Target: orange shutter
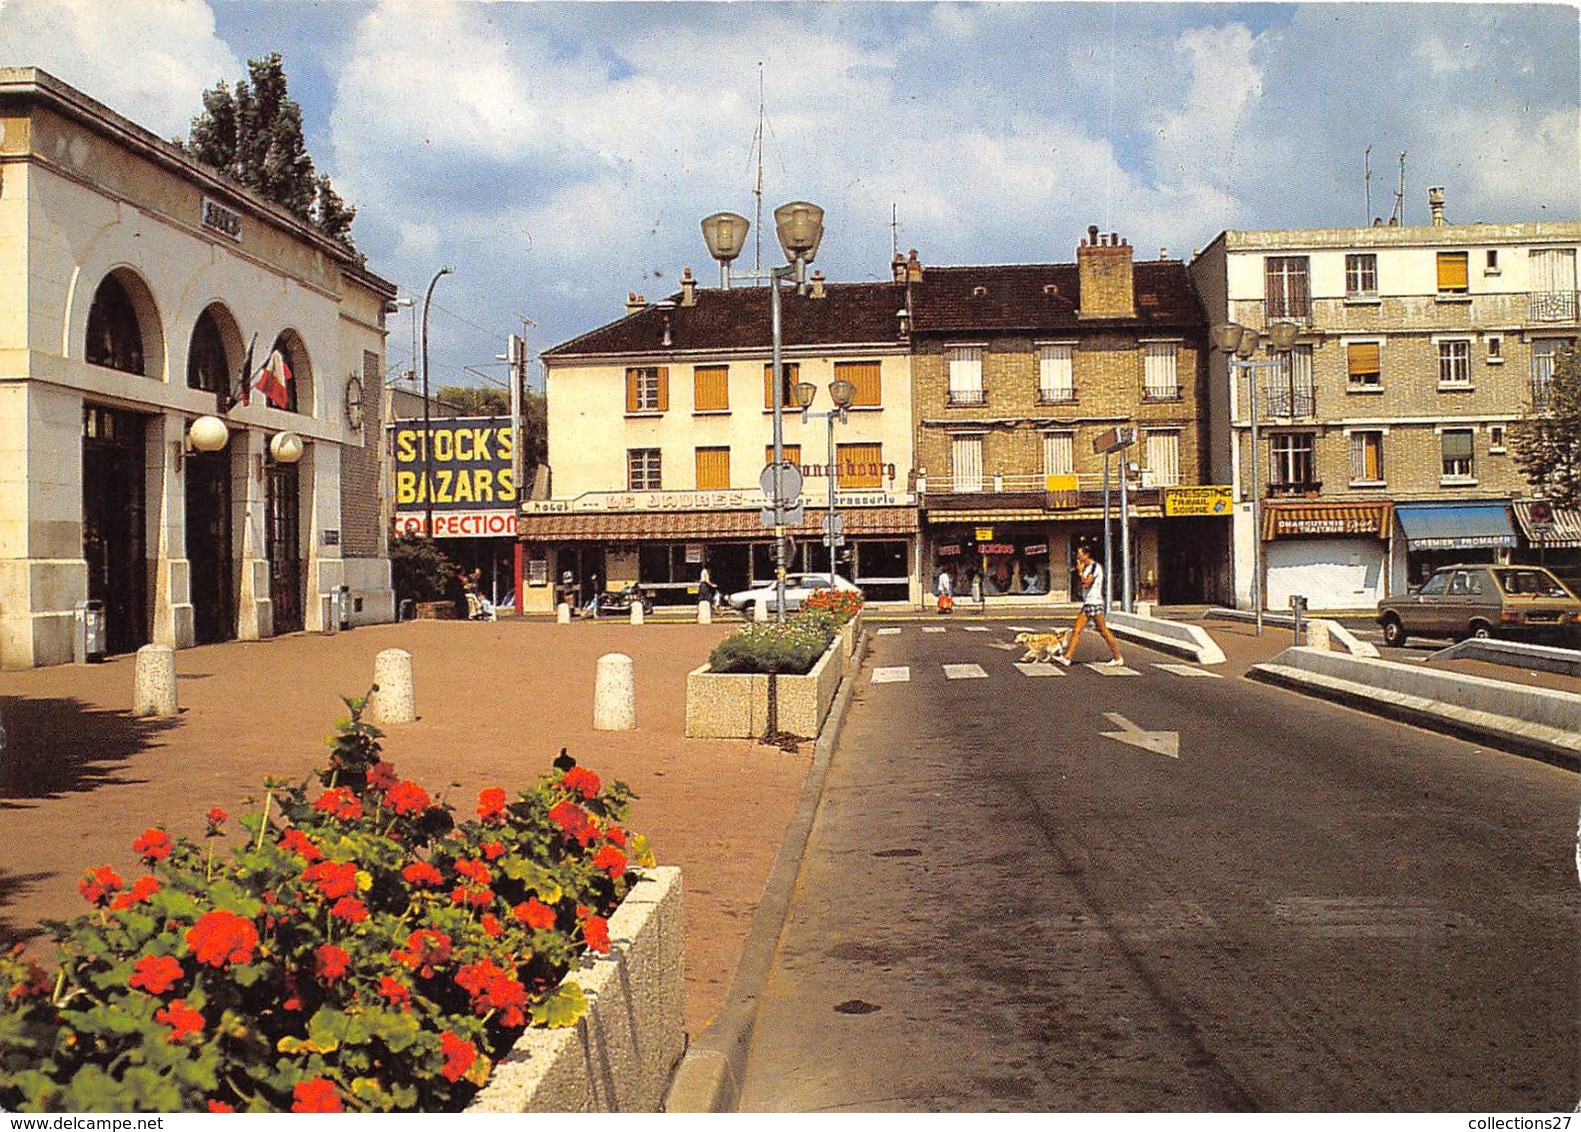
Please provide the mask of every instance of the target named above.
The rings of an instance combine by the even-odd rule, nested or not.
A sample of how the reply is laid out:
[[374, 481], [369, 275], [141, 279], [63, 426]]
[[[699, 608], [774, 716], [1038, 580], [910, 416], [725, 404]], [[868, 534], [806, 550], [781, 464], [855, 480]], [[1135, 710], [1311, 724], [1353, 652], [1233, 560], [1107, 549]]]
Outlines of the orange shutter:
[[1380, 372], [1380, 344], [1375, 343], [1352, 343], [1347, 346], [1348, 373], [1350, 380], [1354, 382], [1366, 378], [1376, 377]]
[[[795, 401], [792, 389], [799, 379], [799, 363], [791, 362], [781, 362], [784, 375], [782, 392], [782, 407], [787, 408], [795, 407]], [[773, 371], [772, 362], [764, 366], [764, 409], [773, 409]]]
[[700, 412], [728, 410], [729, 406], [728, 387], [728, 366], [699, 366], [694, 368], [694, 411]]
[[638, 386], [637, 369], [628, 367], [625, 372], [626, 390], [626, 398], [625, 411], [629, 414], [636, 413], [638, 409]]
[[1437, 282], [1439, 292], [1465, 292], [1468, 288], [1468, 252], [1440, 252], [1437, 257]]
[[697, 490], [727, 490], [730, 486], [730, 451], [728, 447], [715, 447], [695, 449], [696, 486]]
[[877, 362], [839, 362], [834, 365], [834, 378], [847, 380], [856, 387], [851, 405], [858, 407], [879, 407], [882, 403], [881, 364]]
[[837, 446], [837, 459], [839, 475], [838, 486], [845, 489], [868, 488], [880, 487], [883, 479], [881, 463], [881, 444], [858, 444], [841, 444]]
[[[797, 444], [782, 444], [782, 450], [786, 461], [798, 467], [802, 466], [801, 455], [801, 446]], [[773, 463], [774, 450], [772, 445], [766, 445], [765, 450], [764, 464], [766, 468]]]
[[657, 367], [657, 407], [659, 412], [667, 412], [669, 406], [668, 389], [668, 367]]

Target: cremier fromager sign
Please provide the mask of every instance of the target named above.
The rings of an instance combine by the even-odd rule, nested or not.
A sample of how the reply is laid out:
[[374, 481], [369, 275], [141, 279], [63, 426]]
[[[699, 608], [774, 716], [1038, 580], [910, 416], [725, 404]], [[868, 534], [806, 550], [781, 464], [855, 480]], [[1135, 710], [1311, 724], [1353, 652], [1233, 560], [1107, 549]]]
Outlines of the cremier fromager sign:
[[429, 509], [434, 515], [433, 537], [487, 537], [514, 536], [517, 495], [513, 474], [514, 436], [510, 420], [498, 417], [437, 418], [431, 421], [431, 440], [425, 444], [423, 421], [399, 421], [391, 426], [396, 512], [396, 534], [421, 532]]

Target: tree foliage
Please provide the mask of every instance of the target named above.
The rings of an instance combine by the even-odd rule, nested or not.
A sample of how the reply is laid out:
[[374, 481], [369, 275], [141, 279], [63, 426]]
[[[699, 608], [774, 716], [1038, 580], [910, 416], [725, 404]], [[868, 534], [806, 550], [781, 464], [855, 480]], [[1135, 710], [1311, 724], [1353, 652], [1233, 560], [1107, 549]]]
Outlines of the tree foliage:
[[176, 142], [191, 156], [275, 202], [347, 247], [353, 247], [350, 230], [356, 211], [335, 191], [329, 177], [317, 172], [305, 146], [300, 105], [288, 96], [287, 80], [280, 54], [272, 53], [261, 59], [248, 60], [249, 79], [238, 80], [233, 88], [223, 81], [203, 94], [203, 112], [192, 120], [190, 137]]
[[[470, 386], [443, 386], [434, 394], [437, 400], [460, 409], [464, 414], [473, 416], [504, 415], [509, 413], [509, 396], [507, 390]], [[547, 462], [547, 413], [546, 398], [541, 394], [528, 392], [523, 396], [522, 407], [523, 454], [526, 466], [530, 469]], [[530, 486], [530, 474], [526, 480]]]
[[443, 386], [437, 391], [436, 399], [460, 410], [467, 416], [507, 415], [510, 411], [508, 391], [504, 390], [471, 386]]
[[1581, 354], [1573, 347], [1563, 352], [1557, 360], [1543, 404], [1530, 407], [1523, 419], [1513, 427], [1511, 437], [1514, 457], [1536, 493], [1563, 507], [1581, 507]]

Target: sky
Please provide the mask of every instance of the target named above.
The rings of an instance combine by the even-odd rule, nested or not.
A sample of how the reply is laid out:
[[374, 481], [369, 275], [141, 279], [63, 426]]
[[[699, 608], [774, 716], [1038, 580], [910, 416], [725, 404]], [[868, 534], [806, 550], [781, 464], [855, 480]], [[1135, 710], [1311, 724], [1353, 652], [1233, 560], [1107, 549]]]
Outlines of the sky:
[[[826, 209], [826, 232], [816, 265], [834, 283], [887, 279], [893, 251], [916, 248], [924, 265], [1071, 262], [1089, 223], [1127, 238], [1141, 257], [1188, 259], [1223, 229], [1360, 226], [1394, 213], [1404, 152], [1404, 223], [1428, 223], [1427, 188], [1444, 187], [1450, 223], [1581, 219], [1581, 26], [1576, 5], [1508, 4], [765, 3], [482, 3], [475, 0], [0, 0], [0, 66], [39, 66], [163, 137], [185, 135], [207, 88], [246, 77], [246, 60], [280, 52], [315, 163], [358, 210], [352, 235], [371, 268], [420, 306], [429, 282], [443, 265], [430, 310], [431, 384], [503, 385], [507, 335], [527, 331], [535, 384], [538, 352], [620, 317], [629, 291], [654, 300], [673, 294], [687, 265], [707, 287], [720, 280], [700, 237], [699, 220], [720, 210], [757, 218], [760, 168], [762, 215], [736, 270], [781, 263], [771, 217], [778, 203], [809, 199]], [[414, 323], [405, 309], [390, 319], [389, 373], [412, 367]]]

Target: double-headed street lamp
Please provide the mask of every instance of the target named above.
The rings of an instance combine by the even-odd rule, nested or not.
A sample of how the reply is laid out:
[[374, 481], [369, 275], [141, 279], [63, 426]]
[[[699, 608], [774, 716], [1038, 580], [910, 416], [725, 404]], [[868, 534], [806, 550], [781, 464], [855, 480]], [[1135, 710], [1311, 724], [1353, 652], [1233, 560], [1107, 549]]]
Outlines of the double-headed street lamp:
[[836, 519], [837, 466], [833, 430], [836, 419], [843, 424], [847, 422], [848, 411], [854, 399], [856, 386], [846, 379], [837, 379], [829, 384], [828, 389], [834, 408], [824, 412], [811, 412], [810, 407], [816, 395], [816, 386], [810, 382], [798, 382], [794, 389], [804, 425], [810, 418], [817, 417], [827, 420], [827, 452], [828, 508], [825, 537], [829, 550], [830, 586], [834, 585], [834, 577], [836, 570], [836, 550], [841, 541], [841, 531]]
[[[778, 238], [789, 262], [787, 266], [741, 276], [748, 279], [767, 280], [770, 284], [773, 457], [770, 491], [775, 544], [776, 582], [776, 620], [784, 620], [787, 560], [786, 513], [800, 487], [790, 489], [785, 469], [783, 436], [784, 382], [782, 368], [781, 283], [794, 280], [800, 290], [805, 288], [805, 266], [813, 261], [823, 234], [823, 209], [813, 204], [799, 200], [776, 208], [774, 214]], [[702, 220], [701, 227], [710, 255], [721, 264], [722, 282], [728, 288], [730, 277], [729, 264], [740, 254], [750, 224], [745, 217], [731, 213], [719, 213]]]
[[432, 278], [425, 294], [422, 318], [422, 384], [424, 431], [424, 469], [425, 479], [423, 489], [425, 505], [425, 533], [429, 538], [433, 538], [433, 486], [432, 439], [429, 384], [428, 349], [429, 306], [435, 286], [441, 277], [454, 272], [450, 266], [443, 266]]
[[[1253, 552], [1252, 595], [1256, 634], [1261, 635], [1263, 627], [1263, 565], [1261, 519], [1261, 498], [1264, 490], [1260, 471], [1258, 393], [1257, 370], [1278, 367], [1281, 363], [1277, 356], [1263, 361], [1251, 360], [1259, 342], [1259, 332], [1230, 321], [1214, 329], [1215, 344], [1227, 354], [1232, 375], [1237, 371], [1247, 372], [1250, 404], [1252, 531]], [[1269, 325], [1268, 335], [1272, 350], [1283, 354], [1294, 347], [1298, 331], [1296, 323], [1284, 321]]]

